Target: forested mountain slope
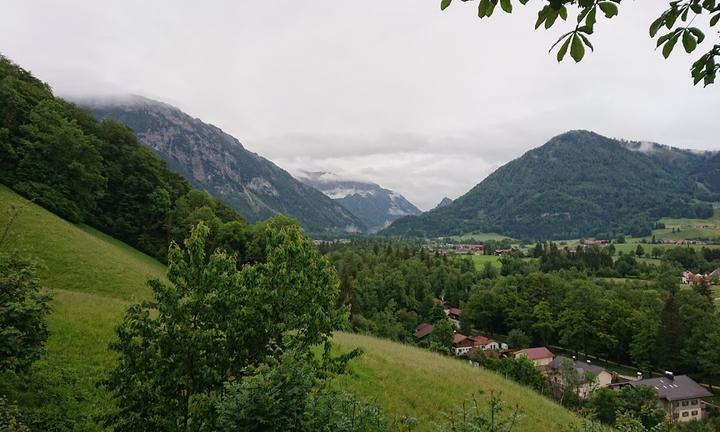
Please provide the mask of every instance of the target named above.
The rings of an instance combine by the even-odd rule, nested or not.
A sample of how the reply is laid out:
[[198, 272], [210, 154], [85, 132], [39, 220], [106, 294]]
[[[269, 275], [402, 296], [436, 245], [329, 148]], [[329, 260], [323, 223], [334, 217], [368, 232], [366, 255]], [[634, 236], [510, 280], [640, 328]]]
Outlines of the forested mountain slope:
[[186, 178], [192, 185], [226, 202], [251, 222], [263, 220], [280, 213], [288, 215], [298, 220], [306, 230], [315, 233], [330, 230], [353, 232], [365, 230], [364, 224], [345, 208], [315, 189], [302, 183], [270, 161], [245, 149], [238, 140], [214, 126], [192, 117], [170, 105], [137, 96], [127, 96], [113, 99], [79, 100], [80, 105], [89, 108], [98, 119], [114, 119], [130, 127], [137, 134], [138, 139], [169, 164], [170, 169]]
[[383, 232], [390, 235], [440, 236], [473, 232], [496, 232], [517, 238], [530, 239], [575, 238], [585, 236], [607, 236], [621, 234], [646, 234], [654, 221], [663, 216], [684, 217], [708, 217], [712, 215], [712, 206], [697, 200], [718, 200], [720, 196], [715, 185], [719, 160], [711, 153], [700, 154], [647, 143], [630, 143], [612, 139], [587, 131], [572, 131], [561, 135], [501, 167], [464, 195], [447, 205], [415, 217], [400, 218]]

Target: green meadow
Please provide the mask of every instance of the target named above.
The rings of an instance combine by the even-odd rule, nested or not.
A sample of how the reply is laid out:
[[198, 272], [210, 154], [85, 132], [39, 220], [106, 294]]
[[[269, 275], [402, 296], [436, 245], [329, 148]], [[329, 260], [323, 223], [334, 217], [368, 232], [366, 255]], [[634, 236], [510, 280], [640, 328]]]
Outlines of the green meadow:
[[[13, 208], [19, 209], [7, 241], [2, 245], [3, 251], [16, 250], [36, 261], [40, 267], [39, 274], [44, 288], [53, 293], [53, 311], [48, 320], [51, 333], [45, 358], [36, 363], [30, 377], [0, 376], [0, 393], [5, 393], [22, 405], [44, 408], [50, 400], [63, 400], [62, 408], [69, 411], [80, 421], [77, 431], [104, 430], [96, 418], [112, 409], [112, 400], [104, 389], [97, 385], [116, 360], [107, 347], [114, 337], [114, 329], [131, 303], [149, 296], [147, 278], [164, 278], [165, 269], [162, 264], [126, 245], [85, 226], [73, 225], [28, 202], [4, 187], [0, 188], [0, 228], [7, 224], [9, 211]], [[459, 406], [462, 401], [475, 395], [480, 399], [487, 398], [490, 392], [499, 393], [509, 406], [517, 406], [525, 416], [517, 431], [556, 431], [577, 420], [573, 414], [551, 401], [490, 371], [472, 367], [460, 360], [446, 357], [410, 346], [365, 336], [339, 332], [334, 338], [342, 351], [360, 347], [365, 353], [351, 363], [349, 374], [338, 378], [336, 384], [353, 392], [365, 400], [379, 404], [390, 417], [408, 416], [420, 419], [419, 432], [430, 431], [445, 418], [445, 413]]]

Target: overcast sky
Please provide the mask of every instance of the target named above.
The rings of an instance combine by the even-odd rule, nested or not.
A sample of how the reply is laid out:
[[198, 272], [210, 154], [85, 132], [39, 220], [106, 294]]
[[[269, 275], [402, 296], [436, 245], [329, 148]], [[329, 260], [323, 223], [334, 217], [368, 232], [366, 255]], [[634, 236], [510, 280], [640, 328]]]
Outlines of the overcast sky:
[[578, 65], [568, 62], [559, 65], [547, 51], [559, 34], [571, 28], [568, 22], [548, 31], [532, 30], [539, 1], [533, 1], [509, 17], [498, 10], [489, 21], [476, 18], [476, 3], [457, 3], [441, 14], [438, 0], [242, 0], [182, 1], [4, 0], [0, 17], [0, 51], [53, 86], [58, 94], [88, 96], [111, 93], [135, 93], [167, 102], [236, 136], [245, 146], [296, 174], [300, 169], [330, 171], [352, 179], [370, 180], [400, 192], [422, 209], [432, 208], [443, 196], [457, 198], [499, 166], [569, 129], [589, 129], [611, 137], [653, 141], [685, 148], [720, 149], [720, 84], [705, 89], [691, 85], [688, 69], [695, 56], [686, 56], [679, 45], [669, 61], [664, 61], [647, 34], [648, 25], [663, 9], [663, 0], [624, 1], [619, 17], [600, 21], [592, 40], [597, 50]]

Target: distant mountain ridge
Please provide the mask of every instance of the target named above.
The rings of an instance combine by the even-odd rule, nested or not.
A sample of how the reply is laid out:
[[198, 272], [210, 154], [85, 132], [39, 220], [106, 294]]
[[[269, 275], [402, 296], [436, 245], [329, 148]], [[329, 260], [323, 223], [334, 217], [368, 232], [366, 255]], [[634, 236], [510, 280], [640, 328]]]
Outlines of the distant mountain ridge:
[[269, 218], [277, 214], [286, 214], [298, 220], [306, 230], [312, 233], [331, 231], [358, 232], [366, 230], [364, 224], [350, 212], [317, 190], [302, 183], [270, 161], [245, 149], [238, 140], [214, 126], [192, 117], [173, 106], [138, 96], [130, 96], [122, 98], [97, 100], [86, 99], [75, 102], [88, 109], [99, 119], [110, 118], [121, 122], [133, 129], [139, 140], [166, 161], [171, 169], [187, 178], [193, 186], [223, 200], [238, 211], [251, 223]]
[[299, 174], [298, 178], [306, 184], [319, 190], [329, 197], [335, 200], [357, 217], [368, 227], [369, 232], [374, 232], [386, 227], [395, 220], [403, 216], [421, 214], [420, 210], [399, 193], [384, 188], [374, 183], [343, 179], [332, 173], [324, 172], [305, 172]]
[[453, 201], [453, 200], [447, 197], [444, 197], [433, 209], [444, 207], [452, 203]]
[[686, 217], [709, 217], [713, 210], [707, 202], [720, 200], [720, 159], [717, 153], [683, 150], [652, 143], [640, 143], [615, 140], [587, 131], [571, 131], [558, 136], [501, 167], [465, 194], [446, 206], [434, 209], [419, 216], [398, 219], [382, 233], [390, 235], [439, 236], [477, 232], [494, 232], [522, 239], [555, 239], [647, 233], [652, 222], [663, 216]]

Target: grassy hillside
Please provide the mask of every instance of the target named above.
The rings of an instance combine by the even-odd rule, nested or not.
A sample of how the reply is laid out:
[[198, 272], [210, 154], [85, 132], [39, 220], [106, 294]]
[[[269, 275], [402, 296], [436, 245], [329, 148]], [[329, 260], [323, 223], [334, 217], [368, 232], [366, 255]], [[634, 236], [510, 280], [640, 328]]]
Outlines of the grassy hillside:
[[[18, 249], [44, 265], [40, 274], [44, 286], [54, 293], [53, 312], [49, 319], [51, 334], [48, 344], [48, 356], [36, 365], [33, 378], [28, 381], [5, 377], [0, 380], [0, 393], [10, 391], [20, 402], [42, 404], [42, 397], [66, 397], [65, 408], [77, 413], [83, 422], [77, 430], [101, 430], [93, 418], [107, 411], [112, 402], [104, 391], [95, 386], [115, 360], [106, 347], [113, 337], [113, 329], [129, 304], [150, 294], [145, 282], [147, 278], [163, 278], [164, 265], [90, 228], [70, 224], [26, 201], [4, 187], [0, 187], [0, 226], [5, 226], [8, 208], [14, 206], [22, 208], [12, 228], [10, 243], [3, 246]], [[339, 379], [338, 384], [384, 407], [390, 416], [411, 416], [422, 420], [420, 431], [431, 431], [434, 423], [443, 419], [443, 412], [457, 406], [459, 402], [475, 393], [498, 391], [510, 405], [519, 405], [526, 417], [518, 430], [533, 431], [554, 431], [576, 419], [572, 414], [545, 398], [485, 370], [471, 367], [465, 363], [412, 347], [360, 335], [337, 333], [336, 340], [343, 351], [362, 346], [366, 354], [353, 362], [350, 374]], [[36, 381], [49, 382], [50, 389], [40, 394], [30, 391], [30, 385]]]
[[557, 431], [576, 420], [572, 414], [560, 406], [526, 388], [484, 369], [473, 367], [460, 359], [453, 359], [415, 347], [403, 345], [386, 340], [354, 334], [338, 333], [334, 339], [343, 350], [362, 346], [365, 354], [352, 365], [349, 375], [339, 378], [340, 385], [363, 397], [374, 401], [391, 413], [416, 417], [420, 422], [420, 431], [432, 431], [432, 425], [445, 419], [444, 413], [458, 407], [458, 403], [475, 395], [481, 400], [485, 400], [491, 391], [501, 395], [507, 407], [519, 406], [525, 417], [517, 430], [534, 431]]

